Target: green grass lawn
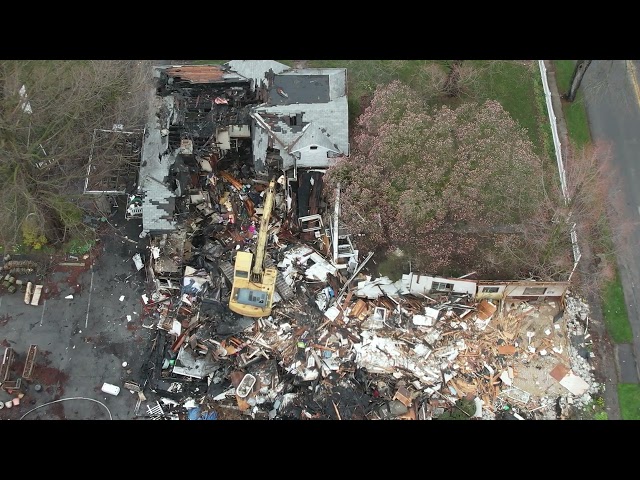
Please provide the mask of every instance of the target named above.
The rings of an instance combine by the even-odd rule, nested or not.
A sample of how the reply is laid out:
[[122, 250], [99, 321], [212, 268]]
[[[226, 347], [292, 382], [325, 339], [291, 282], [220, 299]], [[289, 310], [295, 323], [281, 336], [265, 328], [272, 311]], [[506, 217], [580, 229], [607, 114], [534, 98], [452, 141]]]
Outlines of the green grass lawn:
[[618, 384], [618, 394], [622, 420], [640, 420], [640, 384]]
[[480, 100], [493, 99], [498, 101], [527, 132], [538, 154], [542, 154], [545, 142], [541, 135], [548, 134], [551, 141], [551, 134], [546, 109], [541, 112], [537, 100], [538, 95], [544, 104], [544, 97], [540, 84], [540, 91], [536, 91], [535, 80], [541, 76], [537, 63], [527, 65], [514, 61], [474, 61], [481, 73], [478, 79], [478, 96]]
[[[526, 63], [515, 61], [506, 61], [468, 60], [468, 64], [474, 68], [475, 78], [470, 84], [469, 91], [463, 100], [482, 102], [489, 99], [497, 100], [527, 132], [539, 155], [551, 141], [551, 133], [545, 110], [541, 110], [539, 100], [541, 92], [536, 89], [536, 79], [541, 76], [536, 63]], [[377, 85], [385, 84], [397, 79], [419, 91], [423, 88], [424, 69], [430, 64], [439, 64], [444, 70], [443, 61], [423, 60], [322, 60], [309, 62], [309, 66], [316, 68], [347, 68], [350, 120], [354, 120], [360, 114], [360, 103], [363, 95], [372, 95]], [[554, 152], [547, 149], [546, 153]], [[544, 106], [544, 96], [541, 102]]]
[[[591, 139], [584, 100], [580, 89], [573, 103], [563, 102], [563, 109], [570, 138], [576, 147], [583, 147], [591, 143]], [[556, 77], [560, 93], [564, 93], [568, 90], [575, 63], [573, 60], [556, 60], [552, 62], [556, 71]]]
[[627, 311], [621, 281], [618, 274], [616, 278], [610, 281], [605, 287], [603, 293], [603, 313], [607, 330], [612, 340], [616, 343], [626, 343], [631, 342], [633, 337], [627, 314]]

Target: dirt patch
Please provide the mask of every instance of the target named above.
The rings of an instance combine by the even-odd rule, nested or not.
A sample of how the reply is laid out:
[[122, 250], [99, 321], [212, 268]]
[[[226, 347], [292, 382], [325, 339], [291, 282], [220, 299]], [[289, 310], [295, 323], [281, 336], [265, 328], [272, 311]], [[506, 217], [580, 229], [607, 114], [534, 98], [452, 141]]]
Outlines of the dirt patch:
[[6, 348], [9, 348], [11, 346], [8, 340], [7, 339], [3, 339], [1, 343], [0, 341], [0, 345]]
[[45, 390], [56, 397], [62, 396], [64, 393], [64, 388], [69, 378], [68, 374], [56, 368], [39, 365], [36, 364], [33, 371], [32, 382], [40, 384], [46, 387]]
[[[27, 420], [64, 420], [65, 418], [64, 407], [62, 402], [58, 402], [37, 409], [28, 414], [24, 419]], [[18, 420], [34, 408], [36, 401], [32, 399], [25, 403], [25, 396], [19, 406], [13, 406], [10, 410], [5, 407], [0, 413], [0, 418], [14, 420]]]
[[620, 420], [621, 416], [617, 392], [618, 374], [616, 364], [616, 354], [614, 344], [607, 333], [602, 314], [602, 305], [600, 299], [594, 295], [590, 295], [587, 299], [591, 309], [591, 314], [590, 333], [592, 337], [594, 356], [590, 358], [590, 362], [594, 368], [593, 374], [596, 381], [604, 386], [603, 396], [605, 400], [607, 414], [610, 420]]
[[[82, 292], [83, 287], [79, 280], [80, 276], [89, 270], [95, 259], [99, 257], [104, 253], [104, 247], [97, 241], [88, 253], [72, 257], [68, 255], [57, 255], [52, 261], [52, 267], [48, 274], [58, 273], [56, 274], [62, 274], [66, 277], [64, 281], [69, 287], [67, 294], [78, 294]], [[49, 274], [44, 284], [46, 289], [50, 289], [44, 298], [50, 298], [59, 295], [60, 291], [59, 285], [51, 280]], [[78, 266], [63, 265], [65, 263], [73, 263]]]
[[23, 404], [21, 403], [19, 406], [5, 407], [0, 411], [0, 420], [18, 420], [28, 409], [21, 408]]
[[3, 314], [5, 315], [0, 315], [0, 325], [5, 326], [12, 318], [13, 317], [8, 314]]
[[89, 259], [86, 260], [82, 260], [76, 263], [83, 263], [83, 266], [63, 266], [57, 265], [54, 270], [54, 272], [59, 273], [63, 273], [67, 275], [66, 282], [67, 284], [75, 288], [79, 283], [78, 279], [80, 275], [81, 275], [89, 269], [90, 265]]
[[60, 292], [57, 283], [47, 280], [43, 284], [43, 291], [41, 299], [43, 300], [47, 300], [58, 296]]
[[233, 408], [228, 408], [221, 407], [213, 409], [217, 415], [217, 420], [250, 420], [251, 417], [242, 413], [242, 412], [238, 410]]
[[100, 333], [96, 336], [87, 336], [83, 338], [84, 342], [87, 343], [91, 344], [100, 345], [108, 342], [108, 341], [105, 336], [101, 333]]

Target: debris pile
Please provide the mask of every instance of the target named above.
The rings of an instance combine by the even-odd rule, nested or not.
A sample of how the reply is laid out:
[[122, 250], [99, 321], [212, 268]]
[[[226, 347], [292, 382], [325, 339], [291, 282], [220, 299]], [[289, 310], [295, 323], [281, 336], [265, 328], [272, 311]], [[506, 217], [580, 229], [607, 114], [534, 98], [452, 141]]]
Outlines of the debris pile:
[[[586, 348], [588, 313], [582, 318], [583, 305], [567, 296], [568, 282], [495, 281], [434, 277], [410, 272], [397, 279], [371, 276], [366, 267], [374, 253], [362, 256], [339, 221], [339, 187], [330, 210], [323, 196], [324, 172], [329, 160], [342, 150], [320, 130], [316, 131], [298, 114], [284, 99], [296, 96], [296, 82], [274, 87], [275, 71], [257, 71], [265, 66], [254, 63], [247, 76], [212, 67], [176, 67], [163, 70], [159, 79], [156, 117], [150, 122], [139, 189], [128, 193], [127, 218], [142, 218], [148, 253], [132, 258], [132, 270], [144, 272], [148, 289], [142, 297], [144, 327], [155, 331], [145, 374], [128, 382], [140, 399], [135, 412], [146, 418], [215, 419], [232, 417], [260, 419], [436, 419], [458, 414], [477, 419], [504, 418], [506, 411], [515, 418], [542, 418], [557, 413], [557, 402], [579, 402], [597, 388], [581, 350]], [[274, 110], [262, 107], [275, 100]], [[280, 98], [270, 96], [270, 85]]]
[[[587, 341], [588, 307], [569, 294], [565, 282], [489, 282], [423, 276], [410, 273], [395, 282], [386, 277], [371, 278], [363, 268], [370, 255], [355, 268], [332, 261], [329, 238], [301, 241], [282, 189], [280, 205], [269, 227], [268, 261], [278, 268], [278, 283], [271, 316], [256, 318], [243, 317], [227, 309], [233, 282], [233, 262], [236, 252], [255, 248], [262, 184], [228, 174], [208, 173], [207, 184], [216, 188], [204, 193], [187, 193], [192, 208], [184, 208], [184, 224], [176, 232], [150, 237], [147, 274], [151, 291], [143, 296], [145, 327], [157, 331], [149, 361], [149, 377], [140, 381], [160, 397], [143, 417], [162, 418], [222, 417], [224, 412], [255, 419], [436, 419], [458, 409], [470, 418], [487, 419], [504, 418], [507, 412], [515, 418], [557, 418], [557, 404], [586, 404], [599, 387], [594, 381], [587, 358], [582, 351]], [[460, 401], [472, 402], [475, 410], [469, 413], [459, 408]]]

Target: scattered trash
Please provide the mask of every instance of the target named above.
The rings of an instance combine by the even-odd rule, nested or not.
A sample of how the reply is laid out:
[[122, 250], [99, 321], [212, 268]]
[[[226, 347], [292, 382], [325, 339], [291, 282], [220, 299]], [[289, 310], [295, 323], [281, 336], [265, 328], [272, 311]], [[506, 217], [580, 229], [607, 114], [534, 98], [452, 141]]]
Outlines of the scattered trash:
[[137, 253], [133, 256], [133, 260], [136, 267], [137, 271], [140, 271], [144, 266], [141, 256], [139, 253]]
[[217, 420], [218, 417], [216, 411], [206, 412], [202, 412], [200, 407], [195, 407], [188, 410], [188, 420]]
[[103, 383], [101, 390], [102, 392], [107, 393], [111, 395], [116, 396], [120, 393], [120, 387], [114, 385], [109, 383]]

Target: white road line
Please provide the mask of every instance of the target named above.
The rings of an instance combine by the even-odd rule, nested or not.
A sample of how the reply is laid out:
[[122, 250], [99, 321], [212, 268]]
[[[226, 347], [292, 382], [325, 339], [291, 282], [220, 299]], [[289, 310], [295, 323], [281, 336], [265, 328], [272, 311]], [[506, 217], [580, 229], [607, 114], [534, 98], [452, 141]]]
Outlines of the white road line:
[[91, 277], [89, 295], [87, 310], [85, 324], [85, 328], [87, 328], [88, 323], [88, 319], [90, 306], [92, 290], [93, 278], [94, 274], [93, 267], [93, 263], [91, 266]]
[[43, 320], [46, 306], [46, 298], [43, 302], [43, 308], [41, 317], [40, 326], [44, 325], [43, 324]]
[[640, 216], [640, 206], [638, 206], [638, 212]]

